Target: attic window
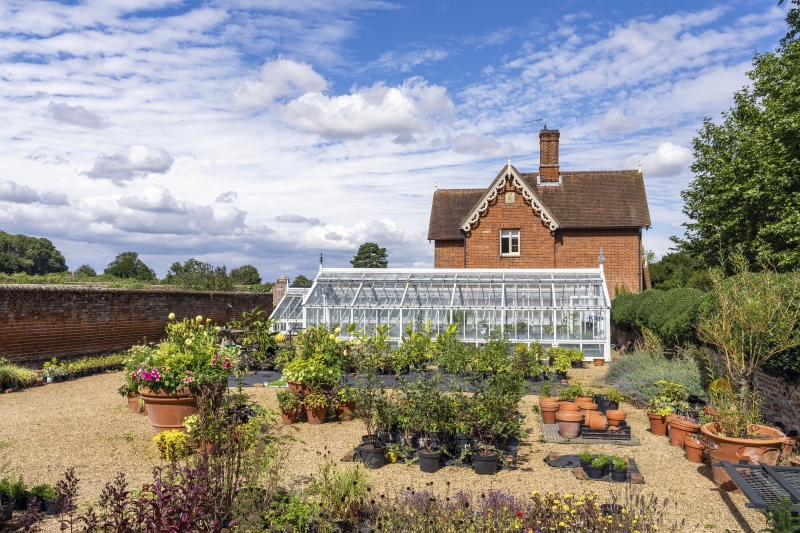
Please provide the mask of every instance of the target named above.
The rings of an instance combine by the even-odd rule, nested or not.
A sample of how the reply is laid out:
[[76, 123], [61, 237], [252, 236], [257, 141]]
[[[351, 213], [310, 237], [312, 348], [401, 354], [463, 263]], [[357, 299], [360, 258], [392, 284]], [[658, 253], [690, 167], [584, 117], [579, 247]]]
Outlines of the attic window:
[[520, 256], [519, 243], [519, 230], [501, 230], [500, 235], [500, 245], [501, 256]]

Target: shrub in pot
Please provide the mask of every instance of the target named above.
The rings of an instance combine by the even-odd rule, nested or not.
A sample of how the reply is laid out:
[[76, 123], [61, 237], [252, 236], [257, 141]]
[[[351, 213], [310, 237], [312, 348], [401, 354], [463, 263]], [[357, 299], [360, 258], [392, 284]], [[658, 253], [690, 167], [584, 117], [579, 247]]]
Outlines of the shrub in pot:
[[8, 486], [8, 495], [15, 500], [15, 510], [27, 510], [28, 506], [28, 497], [27, 488], [22, 476], [21, 475], [15, 480], [11, 480]]
[[583, 450], [579, 455], [580, 465], [585, 469], [590, 465], [594, 458], [593, 454], [587, 450]]
[[283, 424], [292, 424], [296, 421], [304, 407], [303, 399], [300, 394], [292, 390], [286, 390], [278, 391], [277, 396], [278, 405], [282, 415]]
[[609, 460], [607, 456], [601, 454], [594, 458], [589, 466], [585, 470], [587, 474], [590, 479], [601, 479], [605, 474], [605, 469], [608, 464]]
[[327, 395], [320, 391], [315, 391], [303, 396], [302, 401], [305, 406], [306, 413], [310, 424], [320, 424], [324, 423], [328, 409], [330, 405], [330, 400]]
[[627, 472], [628, 466], [625, 460], [618, 456], [611, 456], [611, 478], [612, 482], [625, 482], [627, 479]]
[[16, 500], [8, 496], [2, 496], [0, 499], [0, 522], [6, 522], [11, 520], [13, 516], [13, 512], [15, 507]]
[[360, 451], [362, 461], [366, 468], [373, 469], [381, 468], [384, 464], [386, 447], [379, 442], [376, 428], [381, 413], [381, 419], [387, 430], [391, 429], [392, 418], [396, 411], [388, 406], [389, 401], [385, 389], [385, 384], [379, 378], [379, 370], [384, 363], [386, 357], [389, 352], [388, 336], [389, 326], [384, 324], [376, 326], [376, 335], [368, 336], [362, 332], [351, 331], [351, 336], [355, 337], [358, 342], [356, 346], [358, 351], [355, 396], [356, 400], [355, 409], [355, 415], [364, 425], [369, 443], [361, 446]]
[[437, 375], [432, 376], [426, 376], [405, 387], [406, 398], [412, 425], [419, 430], [421, 447], [419, 451], [419, 462], [421, 471], [427, 473], [435, 473], [439, 467], [443, 444], [439, 435], [439, 431], [448, 426], [451, 418], [451, 411], [452, 403], [440, 388], [441, 378]]

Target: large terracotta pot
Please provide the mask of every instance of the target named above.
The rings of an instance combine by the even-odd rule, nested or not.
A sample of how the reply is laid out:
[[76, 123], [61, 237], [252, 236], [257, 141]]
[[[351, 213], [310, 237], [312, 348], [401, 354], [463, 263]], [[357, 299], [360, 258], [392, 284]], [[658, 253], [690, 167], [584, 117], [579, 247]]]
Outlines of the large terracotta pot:
[[576, 403], [568, 401], [559, 401], [559, 411], [565, 412], [567, 411], [578, 412], [581, 410]]
[[135, 414], [139, 414], [138, 399], [138, 394], [129, 394], [127, 397], [129, 409], [131, 413]]
[[197, 413], [197, 401], [188, 388], [184, 387], [174, 394], [164, 392], [154, 393], [145, 388], [140, 389], [140, 394], [145, 404], [151, 425], [155, 434], [169, 430], [178, 430], [186, 432], [183, 423], [186, 418]]
[[328, 410], [328, 406], [324, 406], [316, 409], [306, 408], [306, 412], [308, 419], [309, 424], [324, 424], [326, 416]]
[[714, 466], [717, 462], [725, 460], [735, 464], [744, 459], [753, 464], [765, 464], [773, 466], [777, 463], [783, 443], [786, 437], [781, 431], [761, 425], [750, 425], [750, 431], [764, 437], [756, 439], [746, 439], [721, 436], [717, 434], [720, 427], [718, 423], [712, 422], [701, 426], [700, 430], [706, 437], [713, 477], [715, 484], [721, 488], [728, 491], [737, 490], [722, 466]]
[[597, 430], [604, 431], [608, 429], [608, 423], [607, 418], [598, 411], [588, 411], [586, 414], [586, 424], [593, 430]]
[[666, 434], [667, 438], [671, 440], [671, 428], [670, 424], [672, 420], [677, 419], [677, 415], [673, 413], [674, 414], [667, 415], [666, 418], [666, 430], [667, 428]]
[[580, 434], [581, 424], [583, 420], [583, 414], [576, 411], [560, 411], [556, 413], [556, 420], [558, 421], [559, 429], [559, 434], [564, 438], [577, 438]]
[[556, 413], [560, 411], [558, 405], [546, 405], [544, 406], [540, 406], [540, 410], [542, 414], [543, 422], [545, 424], [552, 424], [556, 423]]
[[691, 462], [700, 464], [704, 462], [704, 457], [705, 443], [701, 440], [688, 435], [684, 442], [687, 460]]
[[615, 410], [607, 409], [605, 415], [607, 418], [609, 426], [616, 427], [618, 426], [620, 422], [626, 420], [627, 413], [622, 410]]
[[337, 417], [340, 421], [353, 421], [355, 414], [355, 401], [349, 401], [338, 404], [335, 410]]
[[300, 414], [300, 410], [296, 410], [288, 411], [281, 410], [282, 418], [283, 423], [289, 425], [295, 423]]
[[579, 405], [583, 403], [593, 403], [593, 398], [591, 397], [576, 397], [574, 401], [575, 401], [575, 403]]
[[288, 389], [291, 391], [298, 393], [302, 392], [306, 393], [309, 392], [309, 389], [304, 383], [300, 382], [288, 381], [287, 379]]
[[670, 442], [672, 446], [683, 448], [686, 437], [692, 435], [696, 435], [699, 431], [700, 425], [693, 421], [675, 418], [670, 420]]
[[554, 406], [558, 407], [560, 401], [556, 398], [544, 398], [540, 397], [538, 401], [540, 407], [545, 405], [550, 406]]
[[652, 413], [648, 412], [647, 414], [650, 422], [652, 434], [658, 436], [666, 436], [667, 428], [667, 424], [665, 416]]

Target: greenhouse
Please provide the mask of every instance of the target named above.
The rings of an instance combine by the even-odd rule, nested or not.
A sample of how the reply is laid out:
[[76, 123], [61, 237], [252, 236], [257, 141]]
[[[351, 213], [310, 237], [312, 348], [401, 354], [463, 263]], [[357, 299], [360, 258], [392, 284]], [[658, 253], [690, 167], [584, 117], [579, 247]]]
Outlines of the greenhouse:
[[275, 328], [287, 331], [318, 324], [341, 325], [355, 323], [357, 328], [372, 332], [377, 324], [389, 324], [391, 342], [400, 343], [407, 329], [424, 330], [429, 322], [432, 338], [453, 323], [459, 324], [458, 334], [464, 342], [482, 343], [496, 327], [516, 343], [539, 342], [543, 347], [556, 346], [583, 349], [586, 358], [610, 357], [610, 302], [602, 269], [501, 270], [495, 269], [354, 269], [321, 269], [310, 288], [290, 288], [271, 316], [280, 318]]

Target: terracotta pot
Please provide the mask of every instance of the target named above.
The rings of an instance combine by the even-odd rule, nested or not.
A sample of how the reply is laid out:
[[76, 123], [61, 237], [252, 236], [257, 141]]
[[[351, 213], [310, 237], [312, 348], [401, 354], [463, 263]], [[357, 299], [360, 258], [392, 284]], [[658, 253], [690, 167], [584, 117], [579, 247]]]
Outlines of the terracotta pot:
[[670, 422], [678, 417], [675, 413], [666, 416], [667, 431], [666, 435], [668, 439], [671, 439], [671, 429]]
[[327, 405], [316, 409], [306, 408], [306, 412], [309, 424], [324, 424], [325, 420], [328, 409]]
[[594, 365], [597, 366], [603, 366], [605, 361], [605, 359], [603, 358], [593, 358]]
[[558, 407], [560, 401], [556, 398], [542, 398], [540, 397], [538, 401], [540, 407], [543, 406], [554, 406]]
[[704, 462], [704, 458], [705, 442], [699, 439], [689, 436], [687, 436], [684, 441], [687, 461], [700, 464]]
[[284, 411], [283, 409], [281, 412], [282, 416], [282, 420], [284, 424], [290, 425], [295, 423], [300, 414], [300, 410]]
[[737, 490], [722, 466], [713, 466], [717, 462], [726, 460], [734, 464], [738, 463], [740, 459], [746, 459], [752, 464], [767, 464], [772, 466], [776, 464], [786, 435], [779, 430], [760, 425], [753, 425], [749, 428], [751, 432], [768, 437], [756, 439], [747, 439], [719, 436], [717, 432], [720, 426], [715, 421], [701, 426], [700, 430], [706, 437], [709, 454], [709, 459], [712, 465], [712, 472], [715, 484], [721, 488], [728, 491]]
[[559, 434], [564, 438], [577, 438], [580, 434], [581, 425], [583, 418], [583, 414], [579, 412], [563, 411], [556, 412], [556, 417], [559, 427]]
[[588, 402], [590, 403], [579, 403], [578, 406], [581, 410], [586, 411], [597, 411], [599, 406], [595, 403]]
[[579, 405], [583, 403], [593, 403], [593, 397], [576, 397], [574, 401], [575, 403]]
[[617, 427], [619, 424], [619, 422], [626, 420], [627, 413], [622, 410], [615, 410], [607, 409], [605, 415], [607, 418], [609, 426], [612, 427]]
[[143, 399], [153, 431], [157, 433], [170, 430], [179, 430], [187, 433], [183, 425], [185, 418], [197, 413], [197, 401], [188, 388], [184, 387], [174, 394], [163, 392], [153, 393], [146, 388], [141, 388], [139, 394]]
[[134, 394], [130, 394], [127, 396], [128, 404], [131, 413], [138, 414], [139, 410], [138, 403], [138, 395]]
[[672, 446], [683, 448], [686, 436], [695, 435], [699, 432], [700, 425], [694, 421], [684, 420], [675, 418], [670, 420], [670, 442]]
[[593, 430], [597, 430], [604, 431], [608, 429], [608, 422], [606, 417], [597, 411], [588, 411], [586, 414], [586, 424]]
[[581, 410], [576, 403], [567, 401], [560, 401], [559, 404], [559, 411], [567, 411], [578, 412]]
[[350, 401], [348, 402], [340, 403], [335, 409], [336, 414], [338, 419], [342, 421], [351, 421], [354, 419], [355, 407], [355, 401]]
[[559, 412], [559, 408], [556, 404], [555, 406], [541, 406], [540, 410], [543, 419], [543, 423], [548, 424], [552, 424], [556, 423], [556, 413]]
[[651, 430], [652, 434], [658, 436], [666, 436], [667, 428], [667, 422], [665, 416], [652, 413], [648, 412], [647, 414], [650, 422]]
[[301, 382], [296, 382], [287, 380], [288, 388], [289, 390], [297, 393], [302, 392], [306, 393], [309, 392], [309, 388], [305, 384]]
[[787, 436], [785, 440], [784, 444], [782, 448], [781, 458], [789, 458], [795, 448], [797, 442], [800, 437], [796, 436]]

